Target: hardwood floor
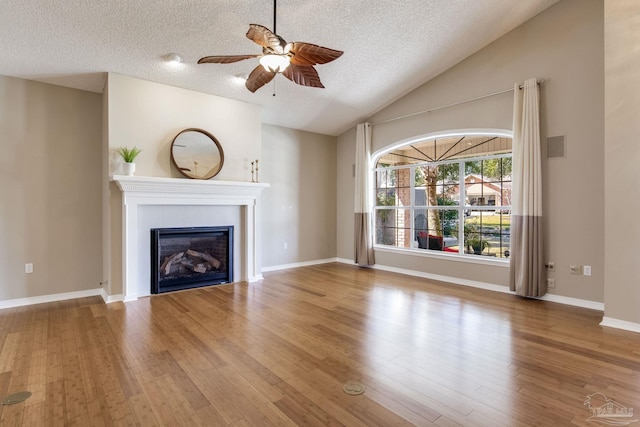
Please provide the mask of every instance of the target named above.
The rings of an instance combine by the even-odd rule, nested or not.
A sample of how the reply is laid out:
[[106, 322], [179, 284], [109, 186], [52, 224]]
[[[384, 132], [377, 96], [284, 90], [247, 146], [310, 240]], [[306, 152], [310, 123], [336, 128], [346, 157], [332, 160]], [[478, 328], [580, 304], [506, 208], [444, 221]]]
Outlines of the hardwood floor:
[[[0, 310], [0, 397], [27, 389], [34, 394], [23, 403], [1, 407], [1, 425], [101, 425], [250, 426], [291, 425], [339, 425], [356, 426], [427, 425], [513, 426], [598, 425], [588, 419], [593, 413], [583, 404], [589, 395], [600, 392], [620, 405], [640, 411], [640, 334], [599, 327], [601, 312], [517, 297], [341, 264], [326, 264], [265, 274], [265, 280], [253, 284], [240, 283], [154, 296], [127, 303], [103, 304], [99, 297]], [[362, 381], [367, 390], [360, 396], [345, 395], [341, 386], [348, 380]], [[604, 402], [600, 394], [592, 397], [592, 408]]]

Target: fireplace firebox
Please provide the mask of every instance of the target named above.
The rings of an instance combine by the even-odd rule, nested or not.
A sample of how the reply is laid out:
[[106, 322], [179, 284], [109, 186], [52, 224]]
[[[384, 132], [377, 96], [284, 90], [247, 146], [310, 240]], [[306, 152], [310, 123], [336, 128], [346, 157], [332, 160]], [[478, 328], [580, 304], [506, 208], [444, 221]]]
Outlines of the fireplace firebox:
[[163, 228], [151, 230], [151, 293], [154, 294], [233, 282], [233, 226], [209, 227]]

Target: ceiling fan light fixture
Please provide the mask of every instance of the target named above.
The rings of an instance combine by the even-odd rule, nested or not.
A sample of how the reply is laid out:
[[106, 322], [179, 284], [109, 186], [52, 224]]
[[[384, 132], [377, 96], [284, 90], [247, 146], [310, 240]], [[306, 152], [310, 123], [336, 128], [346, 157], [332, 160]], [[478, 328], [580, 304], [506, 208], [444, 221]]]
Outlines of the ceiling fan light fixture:
[[290, 62], [290, 58], [288, 55], [270, 54], [266, 54], [261, 57], [259, 61], [260, 63], [265, 69], [267, 71], [275, 73], [282, 73], [289, 66]]

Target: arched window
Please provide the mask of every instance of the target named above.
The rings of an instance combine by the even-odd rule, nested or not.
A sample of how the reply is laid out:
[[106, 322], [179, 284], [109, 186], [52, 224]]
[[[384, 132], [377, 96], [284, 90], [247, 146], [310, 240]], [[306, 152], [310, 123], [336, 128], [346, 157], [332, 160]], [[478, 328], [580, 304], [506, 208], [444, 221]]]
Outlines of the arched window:
[[487, 256], [502, 258], [509, 258], [512, 155], [512, 139], [508, 132], [495, 134], [463, 133], [427, 137], [413, 140], [380, 153], [374, 157], [376, 194], [375, 209], [375, 245], [421, 251], [435, 251], [452, 255]]

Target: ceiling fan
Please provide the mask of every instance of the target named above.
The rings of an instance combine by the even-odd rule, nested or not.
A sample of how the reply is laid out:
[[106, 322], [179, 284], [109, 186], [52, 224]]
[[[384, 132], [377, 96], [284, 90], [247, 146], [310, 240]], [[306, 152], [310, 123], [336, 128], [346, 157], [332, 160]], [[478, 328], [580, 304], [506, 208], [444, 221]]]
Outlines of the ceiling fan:
[[276, 34], [276, 0], [274, 0], [274, 32], [261, 25], [251, 24], [245, 36], [262, 47], [262, 54], [257, 54], [214, 56], [207, 56], [198, 60], [198, 64], [211, 63], [232, 63], [251, 58], [259, 58], [260, 64], [250, 74], [246, 81], [245, 85], [249, 91], [254, 92], [269, 82], [279, 73], [295, 83], [305, 86], [324, 88], [314, 65], [328, 63], [340, 57], [344, 52], [309, 43], [301, 42], [288, 43], [281, 37]]

